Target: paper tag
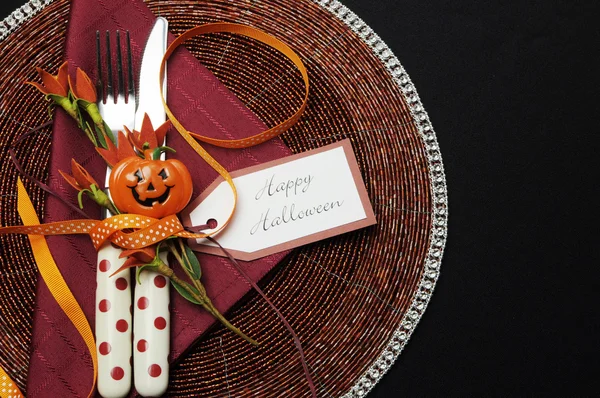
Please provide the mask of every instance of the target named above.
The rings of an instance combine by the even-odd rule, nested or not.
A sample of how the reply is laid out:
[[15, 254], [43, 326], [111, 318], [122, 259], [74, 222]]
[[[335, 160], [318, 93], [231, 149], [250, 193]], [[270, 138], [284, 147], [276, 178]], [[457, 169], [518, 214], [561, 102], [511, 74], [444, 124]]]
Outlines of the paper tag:
[[[235, 214], [231, 222], [215, 239], [236, 258], [248, 261], [375, 224], [376, 220], [349, 140], [344, 140], [324, 147], [237, 171], [231, 173], [238, 192], [238, 202]], [[225, 181], [217, 180], [183, 211], [184, 225], [202, 225], [212, 218], [219, 224], [226, 221], [233, 203], [231, 189]], [[200, 239], [190, 243], [193, 250], [224, 256], [223, 252], [213, 244], [205, 239]]]

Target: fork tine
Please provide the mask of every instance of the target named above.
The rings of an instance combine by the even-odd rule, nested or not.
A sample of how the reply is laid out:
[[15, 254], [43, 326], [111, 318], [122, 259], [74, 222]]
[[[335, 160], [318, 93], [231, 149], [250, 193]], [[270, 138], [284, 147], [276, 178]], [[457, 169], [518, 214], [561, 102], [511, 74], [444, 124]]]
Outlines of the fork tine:
[[107, 80], [106, 89], [107, 93], [106, 97], [107, 102], [111, 100], [116, 103], [114, 95], [114, 92], [112, 84], [113, 79], [112, 68], [111, 52], [110, 43], [110, 34], [108, 30], [106, 32], [106, 53], [107, 75]]
[[117, 94], [118, 96], [125, 95], [124, 88], [123, 66], [122, 61], [122, 55], [120, 35], [120, 31], [118, 29], [116, 32], [117, 60], [117, 75], [118, 89]]
[[97, 65], [96, 63], [97, 71], [97, 77], [96, 88], [98, 95], [104, 103], [104, 92], [102, 80], [102, 69], [101, 58], [100, 35], [100, 31], [96, 31], [96, 57]]
[[127, 81], [128, 89], [128, 97], [127, 101], [131, 100], [135, 100], [135, 86], [133, 72], [133, 68], [131, 50], [130, 36], [129, 31], [126, 31], [126, 36], [127, 54], [128, 82]]

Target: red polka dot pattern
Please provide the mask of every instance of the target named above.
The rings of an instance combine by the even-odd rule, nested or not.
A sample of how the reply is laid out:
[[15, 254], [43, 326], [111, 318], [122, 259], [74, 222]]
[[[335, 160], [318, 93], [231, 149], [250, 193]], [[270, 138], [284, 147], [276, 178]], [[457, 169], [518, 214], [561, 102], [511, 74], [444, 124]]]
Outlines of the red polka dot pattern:
[[111, 306], [111, 304], [109, 300], [104, 299], [100, 301], [99, 306], [99, 310], [102, 312], [106, 312], [110, 310]]
[[160, 288], [164, 288], [166, 285], [166, 280], [164, 276], [160, 275], [159, 275], [154, 278], [154, 283], [156, 287]]
[[138, 300], [137, 305], [139, 309], [143, 310], [149, 307], [149, 299], [146, 297], [140, 297]]
[[154, 324], [157, 329], [161, 330], [165, 329], [166, 325], [166, 320], [162, 317], [157, 317], [154, 322]]
[[157, 364], [153, 364], [148, 368], [148, 372], [151, 377], [159, 377], [162, 372], [162, 371], [161, 367]]
[[148, 343], [146, 340], [142, 339], [143, 340], [139, 340], [137, 344], [137, 350], [140, 352], [145, 352], [148, 348]]
[[107, 342], [102, 342], [99, 346], [99, 353], [102, 355], [108, 355], [110, 352], [112, 348], [110, 344]]
[[120, 367], [116, 367], [111, 370], [111, 377], [115, 380], [121, 380], [124, 376], [124, 370]]
[[122, 291], [128, 288], [128, 283], [126, 279], [121, 277], [116, 280], [115, 284], [117, 288], [117, 289]]
[[99, 264], [99, 267], [98, 267], [101, 272], [107, 272], [111, 267], [111, 262], [105, 259], [106, 260], [102, 260]]
[[126, 332], [128, 329], [128, 324], [126, 320], [122, 319], [116, 322], [116, 329], [120, 332]]

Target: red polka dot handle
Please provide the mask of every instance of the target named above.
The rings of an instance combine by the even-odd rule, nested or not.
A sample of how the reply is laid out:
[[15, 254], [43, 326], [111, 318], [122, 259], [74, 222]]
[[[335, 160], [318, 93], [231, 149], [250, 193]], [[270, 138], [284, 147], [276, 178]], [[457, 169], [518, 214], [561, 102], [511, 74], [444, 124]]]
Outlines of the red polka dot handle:
[[[168, 368], [169, 344], [165, 344], [165, 340], [168, 341], [170, 320], [169, 301], [169, 290], [167, 286], [167, 279], [162, 275], [143, 271], [139, 276], [141, 284], [136, 285], [134, 307], [134, 345], [133, 356], [135, 365], [134, 370], [134, 379], [139, 393], [143, 396], [156, 396], [156, 386], [166, 386], [168, 382]], [[167, 262], [166, 253], [160, 253], [161, 259]]]
[[111, 277], [109, 276], [121, 267], [126, 259], [120, 258], [121, 250], [109, 244], [102, 246], [98, 252], [100, 260], [97, 265], [96, 282], [97, 282], [96, 297], [96, 341], [98, 361], [98, 389], [101, 396], [125, 396], [131, 388], [132, 373], [130, 363], [132, 356], [132, 349], [131, 345], [132, 333], [131, 290], [130, 274], [129, 270], [119, 272]]

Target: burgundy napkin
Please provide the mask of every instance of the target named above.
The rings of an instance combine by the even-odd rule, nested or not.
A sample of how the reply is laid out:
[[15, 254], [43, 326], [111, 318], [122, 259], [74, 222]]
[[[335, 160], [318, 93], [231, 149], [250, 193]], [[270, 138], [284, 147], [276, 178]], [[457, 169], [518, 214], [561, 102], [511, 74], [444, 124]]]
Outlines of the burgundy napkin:
[[[83, 341], [50, 294], [44, 282], [38, 283], [27, 393], [28, 397], [85, 397], [92, 382], [91, 360]], [[181, 48], [170, 58], [168, 66], [168, 103], [181, 122], [190, 130], [212, 137], [237, 138], [253, 135], [265, 129], [265, 125], [242, 104], [237, 98], [191, 55]], [[71, 75], [79, 66], [95, 80], [95, 31], [130, 30], [135, 71], [139, 67], [144, 46], [155, 17], [141, 0], [73, 0], [66, 39], [65, 58], [69, 61]], [[52, 254], [70, 288], [94, 329], [96, 255], [88, 236], [47, 237]], [[49, 177], [49, 186], [74, 202], [76, 193], [59, 177], [58, 170], [70, 171], [70, 159], [73, 158], [81, 164], [100, 182], [104, 181], [105, 165], [92, 146], [68, 116], [59, 110], [54, 120]], [[203, 281], [213, 302], [220, 311], [224, 312], [249, 291], [250, 285], [236, 273], [224, 258], [206, 255], [198, 255], [203, 268]], [[171, 335], [171, 361], [175, 360], [214, 323], [214, 319], [202, 309], [172, 294]], [[225, 167], [231, 171], [289, 155], [289, 151], [278, 138], [258, 146], [244, 150], [225, 149], [208, 146], [208, 151]], [[171, 129], [167, 137], [168, 145], [178, 150], [174, 156], [184, 161], [192, 173], [194, 185], [194, 197], [199, 195], [218, 175], [183, 141], [175, 130]], [[241, 264], [249, 275], [256, 281], [266, 274], [286, 253], [280, 253], [262, 259]], [[48, 197], [45, 209], [45, 222], [81, 218], [53, 197]], [[100, 218], [100, 210], [87, 201], [85, 209], [93, 218]], [[62, 38], [47, 38], [54, 41]]]

